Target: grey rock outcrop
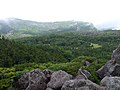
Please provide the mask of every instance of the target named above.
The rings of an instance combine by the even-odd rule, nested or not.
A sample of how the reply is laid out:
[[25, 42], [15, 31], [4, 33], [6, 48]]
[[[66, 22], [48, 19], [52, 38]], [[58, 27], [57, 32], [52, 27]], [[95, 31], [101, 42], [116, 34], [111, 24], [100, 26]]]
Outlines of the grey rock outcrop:
[[54, 72], [52, 70], [46, 69], [42, 71], [44, 72], [42, 73], [44, 73], [46, 78], [47, 78], [47, 82], [49, 82], [52, 74]]
[[82, 62], [84, 65], [85, 66], [90, 66], [92, 64], [88, 61], [84, 60], [82, 60]]
[[18, 90], [46, 90], [47, 84], [46, 85], [46, 80], [47, 80], [44, 74], [41, 70], [37, 69], [34, 70], [25, 74], [18, 80], [18, 84], [19, 84]]
[[77, 74], [76, 79], [89, 79], [87, 78], [91, 75], [90, 72], [86, 71], [88, 70], [83, 70], [81, 67], [78, 72], [78, 76]]
[[85, 60], [85, 64], [86, 66], [90, 66], [92, 64], [90, 62], [86, 61]]
[[111, 77], [105, 76], [107, 77], [104, 77], [101, 81], [100, 85], [106, 87], [106, 90], [120, 90], [120, 77]]
[[48, 88], [53, 88], [51, 89], [59, 90], [61, 88], [65, 81], [67, 81], [71, 79], [72, 79], [72, 75], [69, 74], [64, 71], [60, 70], [55, 72], [54, 72], [51, 77], [50, 81], [47, 85]]
[[54, 90], [52, 88], [48, 88], [45, 90]]
[[89, 80], [81, 79], [73, 79], [75, 80], [70, 80], [65, 82], [61, 89], [62, 90], [105, 90], [105, 87], [101, 87], [98, 85]]
[[96, 72], [99, 74], [100, 78], [104, 78], [106, 76], [120, 76], [120, 71], [119, 73], [120, 69], [120, 44], [117, 49], [113, 51], [113, 53], [110, 61], [109, 61]]

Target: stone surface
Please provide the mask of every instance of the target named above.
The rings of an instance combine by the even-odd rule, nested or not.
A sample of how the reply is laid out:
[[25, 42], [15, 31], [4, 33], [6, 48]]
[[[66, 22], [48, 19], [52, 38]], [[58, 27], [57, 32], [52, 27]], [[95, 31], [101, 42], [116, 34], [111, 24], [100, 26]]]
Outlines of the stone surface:
[[91, 75], [90, 72], [86, 71], [88, 70], [83, 70], [81, 67], [78, 72], [78, 76], [77, 74], [76, 79], [89, 79], [87, 78]]
[[105, 87], [101, 87], [98, 85], [89, 80], [81, 79], [73, 79], [75, 80], [70, 80], [65, 82], [61, 89], [62, 90], [105, 90]]
[[52, 88], [48, 88], [45, 90], [54, 90]]
[[110, 61], [109, 61], [96, 72], [99, 74], [100, 78], [104, 78], [106, 76], [120, 76], [120, 71], [119, 73], [120, 69], [120, 46], [117, 46], [119, 47], [115, 50], [114, 50]]
[[51, 88], [56, 90], [61, 88], [65, 81], [67, 81], [71, 79], [72, 79], [72, 75], [69, 74], [64, 71], [60, 70], [55, 72], [54, 72], [51, 77], [50, 81], [47, 85], [48, 88]]
[[23, 75], [18, 81], [19, 87], [18, 86], [19, 89], [17, 90], [46, 90], [47, 85], [46, 82], [46, 78], [44, 74], [41, 70], [37, 69], [34, 70]]
[[85, 62], [85, 66], [90, 66], [92, 64], [90, 62], [86, 61]]
[[49, 82], [52, 74], [54, 72], [52, 70], [46, 69], [42, 71], [44, 72], [42, 73], [44, 73], [46, 78], [47, 78], [47, 82]]
[[82, 60], [82, 62], [84, 65], [85, 66], [90, 66], [92, 64], [88, 61], [84, 60]]
[[107, 77], [104, 77], [101, 81], [100, 85], [106, 87], [106, 90], [120, 90], [120, 77], [111, 77], [105, 76]]

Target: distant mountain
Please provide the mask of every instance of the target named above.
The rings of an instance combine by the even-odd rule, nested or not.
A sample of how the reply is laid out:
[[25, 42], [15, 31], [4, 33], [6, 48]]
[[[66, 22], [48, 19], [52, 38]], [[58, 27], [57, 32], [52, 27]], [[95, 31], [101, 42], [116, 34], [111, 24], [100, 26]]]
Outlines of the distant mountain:
[[53, 33], [68, 32], [84, 31], [95, 31], [96, 29], [93, 24], [88, 22], [74, 21], [70, 21], [54, 22], [37, 22], [33, 21], [25, 20], [14, 18], [9, 18], [3, 21], [2, 19], [0, 22], [0, 34], [2, 34], [6, 36], [6, 37], [13, 38], [18, 38], [31, 36], [44, 34], [49, 33]]
[[0, 34], [6, 34], [11, 31], [13, 31], [13, 29], [9, 26], [8, 25], [6, 22], [2, 21], [0, 21]]

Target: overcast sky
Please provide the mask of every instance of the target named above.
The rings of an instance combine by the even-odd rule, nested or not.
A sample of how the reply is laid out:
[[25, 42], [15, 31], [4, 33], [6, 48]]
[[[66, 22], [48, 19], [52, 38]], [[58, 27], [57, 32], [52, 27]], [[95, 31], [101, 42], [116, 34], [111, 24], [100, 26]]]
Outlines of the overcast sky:
[[42, 22], [59, 21], [73, 20], [82, 21], [86, 21], [91, 22], [95, 24], [100, 24], [106, 22], [113, 21], [118, 20], [116, 21], [120, 20], [120, 0], [0, 0], [0, 19], [2, 19], [12, 17], [29, 20], [39, 21]]

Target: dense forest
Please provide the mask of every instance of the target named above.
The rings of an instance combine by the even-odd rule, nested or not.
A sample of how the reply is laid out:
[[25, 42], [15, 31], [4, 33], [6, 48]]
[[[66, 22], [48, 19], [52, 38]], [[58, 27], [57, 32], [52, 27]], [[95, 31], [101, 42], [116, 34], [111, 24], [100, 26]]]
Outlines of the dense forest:
[[34, 69], [38, 68], [42, 70], [44, 69], [59, 70], [61, 69], [73, 75], [76, 75], [78, 69], [82, 66], [84, 66], [83, 60], [89, 61], [92, 64], [88, 67], [83, 67], [86, 69], [91, 72], [91, 77], [88, 78], [94, 82], [99, 83], [99, 78], [96, 73], [97, 68], [98, 69], [108, 61], [111, 57], [111, 55], [114, 49], [119, 45], [120, 39], [120, 31], [118, 30], [108, 30], [104, 31], [84, 32], [73, 32], [59, 33], [49, 34], [33, 37], [29, 37], [17, 39], [8, 39], [3, 36], [1, 36], [0, 43], [0, 90], [6, 90], [4, 89], [13, 90], [14, 84], [17, 79], [24, 73]]

